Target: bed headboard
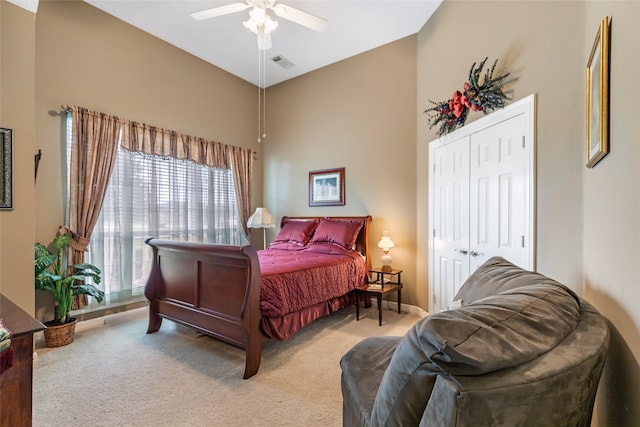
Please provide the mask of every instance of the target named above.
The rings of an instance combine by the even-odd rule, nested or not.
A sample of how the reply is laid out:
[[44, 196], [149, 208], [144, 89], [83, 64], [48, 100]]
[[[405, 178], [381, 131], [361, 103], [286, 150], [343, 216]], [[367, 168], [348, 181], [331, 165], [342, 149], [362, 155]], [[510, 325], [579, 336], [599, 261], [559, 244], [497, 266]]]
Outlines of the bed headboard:
[[294, 216], [283, 216], [281, 220], [280, 227], [282, 228], [285, 222], [299, 220], [311, 220], [315, 219], [320, 220], [324, 218], [335, 220], [362, 221], [363, 225], [359, 232], [355, 242], [356, 250], [362, 253], [365, 257], [368, 271], [372, 268], [371, 259], [371, 255], [369, 252], [369, 226], [372, 220], [372, 216], [368, 215], [366, 216], [302, 216], [298, 217]]

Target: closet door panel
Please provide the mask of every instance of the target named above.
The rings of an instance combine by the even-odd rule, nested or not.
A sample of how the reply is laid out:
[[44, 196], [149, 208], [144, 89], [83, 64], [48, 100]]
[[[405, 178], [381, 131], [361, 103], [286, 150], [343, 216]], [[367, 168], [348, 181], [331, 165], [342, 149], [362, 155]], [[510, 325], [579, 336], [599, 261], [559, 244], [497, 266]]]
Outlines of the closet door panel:
[[468, 136], [460, 140], [444, 145], [433, 151], [432, 191], [435, 204], [432, 209], [433, 237], [432, 247], [433, 253], [432, 276], [434, 280], [431, 293], [432, 303], [432, 310], [440, 311], [446, 308], [447, 304], [453, 300], [454, 295], [468, 276], [469, 266], [468, 250], [469, 240], [469, 194], [468, 190], [469, 168]]
[[526, 129], [524, 115], [518, 115], [471, 135], [470, 140], [471, 157], [470, 162], [470, 273], [492, 256], [501, 256], [520, 266], [528, 267], [528, 253], [523, 246], [524, 237], [527, 233], [526, 227], [527, 205], [525, 201], [527, 179], [525, 175], [526, 150], [523, 143]]

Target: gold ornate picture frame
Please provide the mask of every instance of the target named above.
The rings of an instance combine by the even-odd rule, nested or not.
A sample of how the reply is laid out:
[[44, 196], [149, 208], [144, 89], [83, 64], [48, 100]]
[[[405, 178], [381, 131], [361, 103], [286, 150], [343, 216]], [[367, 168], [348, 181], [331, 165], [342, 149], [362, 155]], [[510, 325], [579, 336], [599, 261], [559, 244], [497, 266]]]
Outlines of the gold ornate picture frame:
[[605, 17], [601, 22], [588, 60], [586, 71], [586, 167], [593, 168], [609, 151], [609, 53], [610, 49], [609, 42], [610, 30], [609, 17]]

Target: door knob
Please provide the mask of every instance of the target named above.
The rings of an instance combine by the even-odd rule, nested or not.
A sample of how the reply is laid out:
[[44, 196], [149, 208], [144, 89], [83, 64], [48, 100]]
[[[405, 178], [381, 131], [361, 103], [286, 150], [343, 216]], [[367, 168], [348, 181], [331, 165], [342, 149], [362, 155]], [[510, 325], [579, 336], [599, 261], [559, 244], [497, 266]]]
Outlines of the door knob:
[[479, 256], [484, 254], [478, 252], [474, 250], [471, 250], [470, 253], [471, 256], [475, 257]]
[[467, 255], [468, 254], [468, 250], [466, 249], [454, 249], [454, 251], [456, 251], [463, 255]]

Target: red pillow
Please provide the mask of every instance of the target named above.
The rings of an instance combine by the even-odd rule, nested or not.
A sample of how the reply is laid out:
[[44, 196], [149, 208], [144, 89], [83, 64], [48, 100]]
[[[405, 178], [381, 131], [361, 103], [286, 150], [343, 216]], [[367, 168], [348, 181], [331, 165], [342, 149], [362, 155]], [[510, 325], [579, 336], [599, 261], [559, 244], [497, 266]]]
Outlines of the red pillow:
[[346, 249], [353, 249], [355, 243], [359, 232], [363, 225], [363, 221], [353, 220], [334, 220], [325, 218], [320, 221], [312, 238], [309, 243], [330, 243], [338, 245]]
[[285, 222], [282, 228], [272, 243], [290, 243], [302, 246], [306, 245], [310, 238], [317, 224], [317, 220], [290, 220]]

